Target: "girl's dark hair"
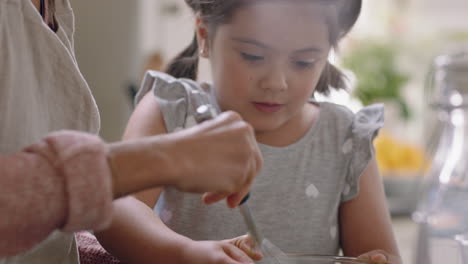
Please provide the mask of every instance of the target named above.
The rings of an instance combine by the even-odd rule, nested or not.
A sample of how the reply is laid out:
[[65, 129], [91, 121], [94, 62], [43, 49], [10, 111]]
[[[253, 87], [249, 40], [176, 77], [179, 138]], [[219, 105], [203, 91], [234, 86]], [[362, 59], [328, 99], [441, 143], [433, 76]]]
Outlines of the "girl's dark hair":
[[[200, 16], [203, 21], [209, 28], [209, 32], [214, 33], [218, 25], [229, 23], [236, 10], [249, 4], [249, 3], [269, 0], [184, 0], [195, 14]], [[334, 15], [327, 19], [330, 29], [330, 42], [336, 50], [339, 41], [346, 35], [347, 35], [356, 22], [361, 11], [362, 4], [362, 0], [283, 0], [286, 1], [301, 1], [305, 2], [310, 1], [328, 4], [334, 7], [336, 11]], [[166, 72], [178, 78], [188, 78], [196, 80], [198, 69], [198, 47], [196, 33], [190, 45], [168, 64]], [[316, 91], [323, 94], [328, 94], [331, 87], [338, 89], [346, 89], [345, 78], [342, 72], [328, 61], [317, 85]]]

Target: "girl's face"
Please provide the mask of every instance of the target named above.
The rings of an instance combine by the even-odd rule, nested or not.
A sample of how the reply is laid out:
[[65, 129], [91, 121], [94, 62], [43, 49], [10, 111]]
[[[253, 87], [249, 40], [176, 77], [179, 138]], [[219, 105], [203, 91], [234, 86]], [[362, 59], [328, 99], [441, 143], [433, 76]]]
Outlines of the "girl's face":
[[215, 89], [218, 102], [222, 110], [232, 110], [237, 112], [249, 123], [253, 126], [257, 134], [272, 132], [285, 127], [289, 124], [301, 124], [310, 114], [308, 101], [313, 93], [326, 63], [330, 48], [328, 27], [325, 22], [324, 8], [317, 4], [304, 2], [288, 3], [288, 1], [265, 1], [247, 6], [236, 11], [229, 24], [219, 25], [212, 39], [205, 39], [203, 25], [199, 25], [198, 31], [202, 50], [205, 44], [209, 45], [209, 51], [205, 56], [210, 59]]

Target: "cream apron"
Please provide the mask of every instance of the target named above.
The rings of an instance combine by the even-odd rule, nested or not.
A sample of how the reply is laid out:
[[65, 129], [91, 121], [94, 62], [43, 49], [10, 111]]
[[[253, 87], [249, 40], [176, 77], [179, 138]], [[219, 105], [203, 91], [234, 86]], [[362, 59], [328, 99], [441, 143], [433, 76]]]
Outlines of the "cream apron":
[[[70, 129], [98, 133], [100, 120], [98, 110], [95, 101], [87, 84], [77, 66], [73, 49], [74, 16], [68, 0], [56, 0], [57, 10], [56, 16], [60, 27], [57, 33], [52, 32], [43, 22], [38, 12], [29, 0], [0, 0], [0, 153], [9, 153], [17, 151], [41, 138], [50, 132], [62, 129]], [[46, 240], [29, 251], [20, 255], [0, 260], [0, 264], [22, 263], [35, 264], [59, 264], [79, 263], [77, 249], [73, 234], [67, 234], [56, 231]]]

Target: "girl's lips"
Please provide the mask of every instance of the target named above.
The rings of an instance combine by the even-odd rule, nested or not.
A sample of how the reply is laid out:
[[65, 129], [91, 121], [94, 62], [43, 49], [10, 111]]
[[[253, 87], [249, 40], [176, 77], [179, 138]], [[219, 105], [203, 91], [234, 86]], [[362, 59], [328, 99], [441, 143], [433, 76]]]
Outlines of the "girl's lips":
[[279, 111], [283, 106], [282, 104], [269, 103], [257, 102], [253, 102], [253, 104], [258, 111], [265, 113], [274, 113]]

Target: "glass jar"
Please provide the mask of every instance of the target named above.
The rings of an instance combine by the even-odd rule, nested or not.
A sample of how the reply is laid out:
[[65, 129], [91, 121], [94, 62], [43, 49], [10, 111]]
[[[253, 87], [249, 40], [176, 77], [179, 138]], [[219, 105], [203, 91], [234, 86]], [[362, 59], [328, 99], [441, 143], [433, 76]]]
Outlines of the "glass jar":
[[435, 112], [435, 116], [438, 120], [440, 131], [437, 139], [433, 139], [437, 144], [430, 169], [427, 175], [417, 210], [412, 217], [419, 225], [416, 258], [416, 264], [451, 264], [464, 263], [461, 257], [464, 249], [459, 246], [459, 239], [468, 233], [468, 50], [439, 57], [435, 60], [435, 89], [433, 93], [431, 105]]

